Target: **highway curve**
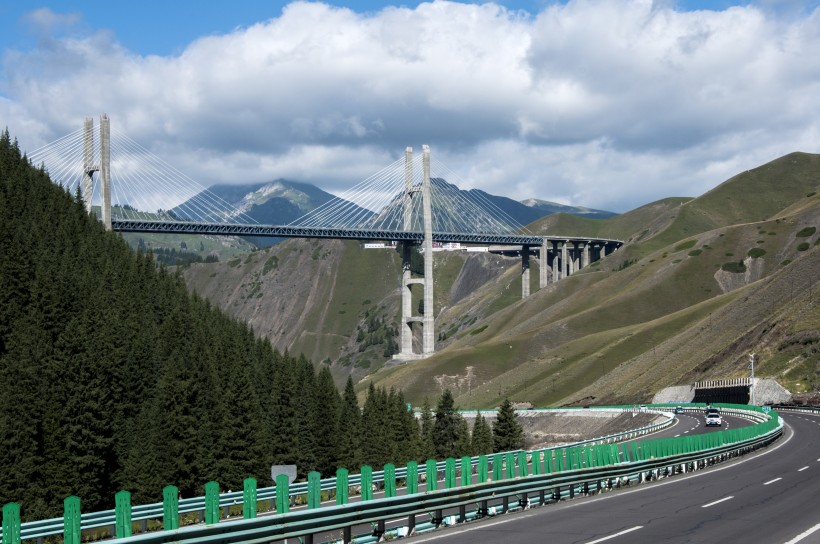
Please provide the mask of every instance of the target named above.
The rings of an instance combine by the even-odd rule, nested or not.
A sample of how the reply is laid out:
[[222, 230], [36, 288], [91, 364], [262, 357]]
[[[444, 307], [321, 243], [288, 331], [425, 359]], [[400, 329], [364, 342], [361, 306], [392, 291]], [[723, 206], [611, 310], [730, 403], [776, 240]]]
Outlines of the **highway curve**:
[[[488, 519], [413, 537], [405, 541], [409, 544], [432, 542], [444, 544], [523, 543], [575, 544], [620, 543], [690, 543], [797, 544], [820, 543], [820, 511], [817, 500], [820, 495], [820, 416], [784, 413], [786, 428], [783, 438], [765, 449], [704, 470], [595, 496], [581, 498]], [[696, 433], [704, 429], [699, 425], [690, 425], [690, 420], [703, 419], [691, 416], [679, 420], [677, 433], [689, 429]]]

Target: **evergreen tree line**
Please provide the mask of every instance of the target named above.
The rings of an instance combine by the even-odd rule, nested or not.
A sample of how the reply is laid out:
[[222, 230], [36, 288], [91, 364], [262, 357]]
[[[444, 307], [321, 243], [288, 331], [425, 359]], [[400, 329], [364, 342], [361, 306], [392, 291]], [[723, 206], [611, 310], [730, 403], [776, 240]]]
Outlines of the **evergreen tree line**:
[[425, 411], [419, 421], [408, 410], [401, 392], [371, 388], [360, 410], [351, 380], [341, 395], [325, 366], [318, 373], [307, 359], [277, 352], [246, 325], [229, 318], [200, 297], [188, 293], [180, 276], [170, 274], [148, 254], [132, 251], [118, 234], [106, 232], [98, 221], [87, 214], [78, 194], [72, 195], [52, 183], [44, 171], [30, 165], [6, 130], [0, 137], [0, 433], [0, 504], [20, 502], [25, 520], [61, 515], [64, 496], [80, 495], [84, 512], [112, 508], [114, 494], [121, 489], [131, 490], [135, 503], [160, 501], [164, 485], [177, 485], [184, 497], [202, 495], [204, 482], [216, 479], [224, 489], [240, 489], [244, 478], [253, 476], [263, 485], [270, 485], [270, 464], [296, 464], [301, 476], [314, 469], [331, 476], [339, 465], [355, 470], [361, 465], [405, 464], [409, 460], [489, 451], [505, 443], [497, 438], [488, 446], [486, 423], [476, 423], [471, 439], [464, 436], [466, 425], [443, 394], [435, 413]]

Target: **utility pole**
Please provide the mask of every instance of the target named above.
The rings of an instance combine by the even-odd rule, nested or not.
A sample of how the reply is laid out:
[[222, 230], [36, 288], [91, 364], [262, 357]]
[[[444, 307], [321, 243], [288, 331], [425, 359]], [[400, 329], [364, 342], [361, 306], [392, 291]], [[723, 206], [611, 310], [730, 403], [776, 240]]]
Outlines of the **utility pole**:
[[755, 405], [755, 377], [754, 373], [755, 353], [751, 353], [749, 356], [749, 368], [751, 371], [750, 401], [750, 405]]

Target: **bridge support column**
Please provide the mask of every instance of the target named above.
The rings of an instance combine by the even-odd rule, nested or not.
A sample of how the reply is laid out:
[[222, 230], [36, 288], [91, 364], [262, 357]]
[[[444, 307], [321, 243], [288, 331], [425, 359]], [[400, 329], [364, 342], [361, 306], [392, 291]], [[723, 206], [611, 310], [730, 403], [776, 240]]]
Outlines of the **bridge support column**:
[[430, 168], [430, 151], [429, 146], [423, 144], [423, 174], [422, 193], [424, 236], [424, 268], [425, 272], [424, 283], [424, 308], [422, 354], [426, 356], [434, 353], [435, 347], [435, 336], [434, 325], [435, 321], [433, 287], [433, 255], [432, 232], [432, 214]]
[[[402, 320], [400, 334], [400, 349], [399, 358], [406, 359], [413, 356], [412, 308], [411, 272], [410, 267], [412, 245], [408, 242], [402, 242]], [[413, 147], [407, 147], [405, 151], [405, 189], [403, 197], [403, 227], [406, 232], [412, 229], [412, 206], [413, 186], [412, 179], [413, 175], [412, 162]]]
[[522, 281], [522, 299], [525, 299], [530, 296], [530, 265], [529, 246], [522, 246], [521, 255], [522, 260], [521, 264], [522, 268], [522, 273], [521, 277]]
[[565, 278], [568, 274], [569, 267], [568, 250], [568, 245], [569, 241], [563, 241], [561, 249], [561, 268], [560, 279]]
[[542, 289], [548, 285], [548, 242], [545, 238], [542, 242], [539, 255], [539, 288]]
[[100, 118], [100, 134], [101, 146], [100, 169], [102, 202], [101, 207], [101, 215], [102, 221], [106, 230], [111, 231], [112, 229], [110, 180], [110, 121], [107, 114], [102, 114]]
[[588, 241], [583, 243], [583, 249], [580, 268], [584, 268], [590, 265], [590, 244]]
[[559, 279], [560, 262], [559, 251], [559, 242], [553, 242], [553, 254], [552, 275], [552, 279], [553, 283], [557, 283]]

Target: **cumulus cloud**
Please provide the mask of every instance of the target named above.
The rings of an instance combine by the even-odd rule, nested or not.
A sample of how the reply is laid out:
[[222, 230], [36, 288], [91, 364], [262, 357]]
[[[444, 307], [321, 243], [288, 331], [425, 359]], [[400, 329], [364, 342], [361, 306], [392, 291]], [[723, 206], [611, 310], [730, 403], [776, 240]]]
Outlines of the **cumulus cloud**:
[[[439, 1], [363, 14], [318, 3], [294, 2], [279, 16], [227, 34], [200, 38], [172, 57], [144, 56], [125, 50], [111, 33], [103, 32], [54, 39], [29, 51], [6, 52], [0, 114], [25, 147], [35, 148], [79, 127], [84, 116], [107, 111], [114, 126], [203, 183], [264, 181], [280, 177], [311, 182], [338, 193], [400, 157], [406, 145], [430, 144], [439, 159], [461, 174], [463, 184], [518, 199], [532, 197], [623, 212], [664, 196], [697, 196], [733, 174], [794, 150], [817, 152], [820, 62], [820, 9], [782, 10], [745, 6], [716, 11], [678, 11], [671, 2], [596, 0], [574, 0], [531, 14], [492, 4], [478, 5]], [[30, 16], [43, 26], [78, 22], [41, 9]]]

